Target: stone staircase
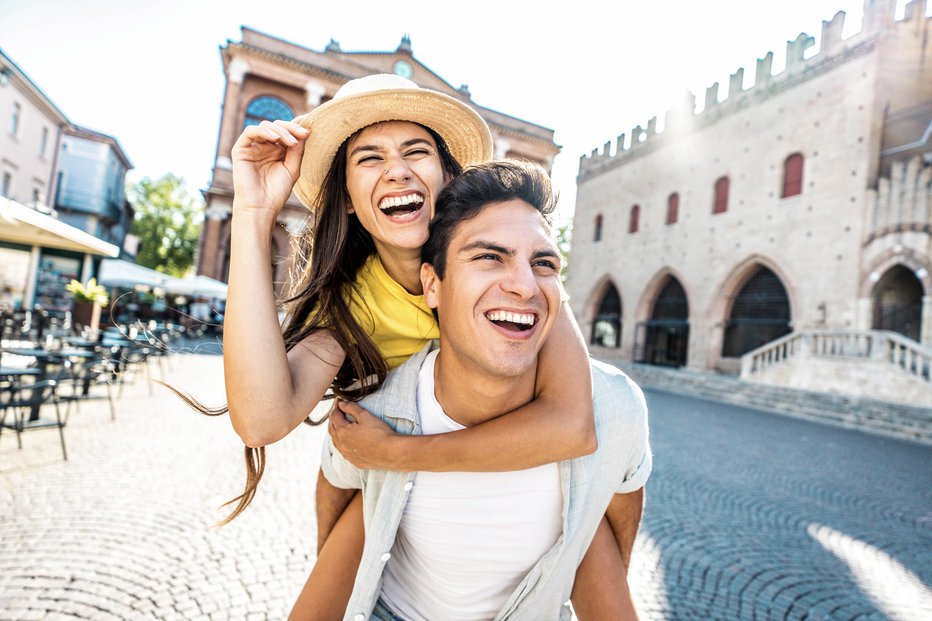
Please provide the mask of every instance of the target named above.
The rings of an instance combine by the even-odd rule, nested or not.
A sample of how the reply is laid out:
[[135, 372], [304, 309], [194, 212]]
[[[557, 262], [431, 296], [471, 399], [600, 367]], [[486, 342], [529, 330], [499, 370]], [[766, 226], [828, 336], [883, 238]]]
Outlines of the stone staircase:
[[605, 362], [612, 364], [623, 370], [642, 387], [699, 397], [726, 403], [734, 404], [857, 430], [869, 433], [917, 442], [932, 447], [932, 407], [915, 406], [872, 398], [775, 386], [748, 381], [733, 376], [685, 369], [676, 369], [603, 358]]
[[818, 392], [829, 386], [833, 392], [932, 408], [932, 349], [900, 334], [879, 330], [823, 330], [796, 331], [763, 345], [741, 357], [740, 379], [754, 382]]

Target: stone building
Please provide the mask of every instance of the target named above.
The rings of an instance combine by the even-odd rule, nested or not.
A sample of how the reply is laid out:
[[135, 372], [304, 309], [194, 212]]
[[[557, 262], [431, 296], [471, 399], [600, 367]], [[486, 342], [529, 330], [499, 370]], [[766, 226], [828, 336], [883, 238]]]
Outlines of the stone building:
[[[666, 113], [661, 132], [656, 117], [580, 159], [568, 286], [577, 317], [596, 354], [653, 364], [737, 373], [764, 381], [817, 388], [852, 370], [837, 366], [816, 372], [827, 358], [861, 360], [860, 368], [899, 366], [906, 383], [891, 390], [893, 398], [929, 385], [932, 328], [932, 47], [925, 0], [908, 3], [903, 19], [895, 19], [895, 0], [866, 0], [861, 32], [843, 40], [844, 11], [824, 22], [817, 52], [807, 53], [816, 41], [804, 33], [787, 43], [786, 69], [774, 75], [771, 52], [758, 60], [752, 87], [743, 90], [744, 68], [731, 75], [727, 97], [720, 97], [718, 83], [708, 87], [700, 113], [691, 93]], [[865, 384], [838, 390], [874, 390]]]
[[[198, 273], [224, 281], [228, 278], [232, 197], [231, 149], [244, 127], [264, 120], [289, 119], [304, 113], [329, 100], [342, 85], [352, 79], [376, 73], [396, 73], [412, 80], [421, 86], [442, 92], [468, 103], [486, 120], [491, 129], [497, 157], [517, 157], [536, 161], [550, 170], [559, 148], [554, 142], [552, 130], [476, 104], [472, 101], [467, 85], [454, 88], [413, 55], [410, 38], [404, 35], [397, 50], [382, 52], [344, 52], [333, 39], [321, 53], [245, 27], [240, 42], [229, 41], [221, 49], [226, 85], [216, 154], [210, 186], [204, 193], [206, 202], [206, 218], [198, 253]], [[291, 248], [290, 234], [303, 230], [308, 224], [308, 210], [292, 195], [279, 217], [280, 224], [273, 236], [273, 272], [275, 281], [280, 285], [287, 280]]]
[[[110, 202], [98, 201], [97, 196], [83, 194], [98, 182], [94, 166], [64, 152], [68, 141], [86, 141], [89, 135], [100, 141], [102, 135], [73, 125], [63, 113], [10, 57], [0, 51], [0, 171], [0, 306], [21, 310], [37, 304], [48, 310], [65, 311], [71, 308], [71, 297], [63, 288], [72, 279], [88, 280], [100, 258], [118, 256], [123, 234], [132, 214], [123, 196], [122, 180], [128, 161], [114, 139], [106, 137], [118, 152], [123, 170], [107, 189]], [[124, 228], [100, 236], [99, 220], [95, 219], [90, 227], [87, 218], [74, 218], [78, 201], [85, 214], [103, 212], [106, 205], [112, 204], [123, 219]], [[81, 191], [69, 194], [68, 187]]]

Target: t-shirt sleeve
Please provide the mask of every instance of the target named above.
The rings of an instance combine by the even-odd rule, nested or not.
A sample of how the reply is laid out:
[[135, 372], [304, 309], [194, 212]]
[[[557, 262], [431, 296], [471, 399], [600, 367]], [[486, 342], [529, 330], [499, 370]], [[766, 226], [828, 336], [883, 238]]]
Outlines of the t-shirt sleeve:
[[627, 493], [635, 491], [644, 486], [650, 475], [652, 468], [652, 455], [649, 443], [648, 412], [645, 398], [642, 391], [630, 378], [626, 378], [631, 395], [629, 400], [631, 420], [628, 427], [631, 445], [627, 462], [624, 466], [622, 481], [616, 493]]
[[362, 489], [362, 471], [347, 460], [335, 447], [328, 430], [323, 443], [321, 458], [321, 470], [328, 481], [336, 487], [344, 489]]

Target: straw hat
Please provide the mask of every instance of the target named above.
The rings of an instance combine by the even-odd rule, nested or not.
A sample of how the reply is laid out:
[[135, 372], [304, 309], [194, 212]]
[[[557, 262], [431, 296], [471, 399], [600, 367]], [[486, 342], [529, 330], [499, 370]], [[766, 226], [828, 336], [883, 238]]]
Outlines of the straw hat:
[[301, 165], [301, 173], [293, 191], [308, 208], [313, 209], [321, 185], [341, 144], [358, 130], [378, 122], [396, 120], [414, 122], [430, 128], [443, 138], [454, 158], [463, 166], [489, 160], [492, 156], [492, 138], [487, 124], [474, 110], [459, 100], [439, 92], [419, 87], [414, 82], [393, 74], [376, 74], [352, 80], [343, 85], [331, 100], [319, 106], [301, 119], [300, 124], [311, 132]]

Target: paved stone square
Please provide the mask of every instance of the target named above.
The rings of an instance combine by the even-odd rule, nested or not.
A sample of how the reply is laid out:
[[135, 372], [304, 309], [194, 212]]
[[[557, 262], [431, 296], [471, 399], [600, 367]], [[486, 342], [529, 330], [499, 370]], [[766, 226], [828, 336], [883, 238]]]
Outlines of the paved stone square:
[[[117, 419], [111, 423], [105, 400], [88, 401], [72, 414], [66, 431], [69, 459], [63, 462], [55, 429], [25, 433], [20, 451], [11, 431], [0, 435], [0, 621], [86, 619], [283, 619], [314, 560], [313, 490], [323, 429], [304, 426], [268, 450], [267, 472], [255, 501], [244, 515], [222, 529], [211, 526], [225, 514], [218, 505], [239, 493], [243, 482], [242, 446], [225, 417], [209, 418], [193, 412], [162, 387], [137, 380], [117, 403]], [[926, 447], [660, 392], [648, 392], [655, 471], [649, 483], [644, 523], [635, 551], [631, 583], [643, 619], [869, 619], [922, 620], [932, 618], [932, 450]], [[165, 379], [209, 404], [223, 403], [221, 359], [216, 356], [182, 353], [169, 358]]]

